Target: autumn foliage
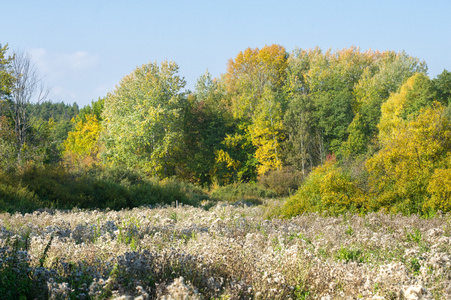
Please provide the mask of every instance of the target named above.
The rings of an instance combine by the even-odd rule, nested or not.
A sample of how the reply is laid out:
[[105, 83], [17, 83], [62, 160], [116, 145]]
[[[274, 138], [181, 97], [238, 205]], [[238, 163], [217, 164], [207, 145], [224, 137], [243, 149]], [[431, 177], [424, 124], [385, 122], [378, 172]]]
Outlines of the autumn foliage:
[[[326, 212], [337, 215], [349, 211], [361, 213], [382, 210], [395, 213], [431, 215], [439, 210], [450, 211], [451, 179], [451, 131], [450, 118], [451, 72], [445, 71], [434, 79], [428, 78], [426, 63], [403, 52], [363, 50], [353, 47], [338, 50], [296, 49], [289, 53], [282, 45], [266, 45], [260, 48], [247, 48], [228, 61], [225, 73], [215, 78], [208, 72], [200, 76], [193, 91], [185, 90], [186, 83], [174, 61], [148, 63], [136, 68], [122, 79], [112, 92], [79, 111], [71, 123], [67, 113], [59, 112], [64, 118], [45, 116], [36, 128], [32, 128], [33, 138], [24, 146], [30, 155], [18, 166], [14, 131], [8, 109], [11, 76], [7, 76], [9, 60], [5, 58], [5, 48], [1, 48], [0, 151], [2, 172], [23, 172], [31, 167], [61, 167], [91, 176], [113, 172], [117, 178], [129, 178], [128, 174], [161, 179], [172, 178], [216, 191], [227, 185], [247, 189], [257, 182], [281, 196], [290, 196], [277, 214], [290, 217], [307, 212]], [[128, 188], [134, 183], [118, 180]], [[31, 105], [30, 111], [40, 107]]]

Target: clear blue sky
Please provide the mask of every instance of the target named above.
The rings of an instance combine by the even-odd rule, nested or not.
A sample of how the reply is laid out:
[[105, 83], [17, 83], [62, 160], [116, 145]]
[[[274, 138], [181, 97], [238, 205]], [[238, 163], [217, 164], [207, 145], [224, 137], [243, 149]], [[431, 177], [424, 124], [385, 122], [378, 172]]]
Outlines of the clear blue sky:
[[34, 1], [11, 0], [1, 3], [0, 32], [0, 44], [8, 43], [11, 51], [21, 50], [31, 54], [47, 86], [51, 89], [50, 98], [55, 102], [78, 103], [81, 107], [105, 95], [126, 75], [142, 64], [166, 59], [175, 61], [180, 66], [180, 74], [187, 80], [187, 88], [193, 90], [197, 78], [208, 69], [215, 78], [226, 71], [227, 61], [249, 47], [256, 48], [275, 43], [284, 46], [290, 52], [296, 47], [307, 49], [316, 47], [335, 50], [357, 45], [363, 50], [369, 49], [402, 51], [426, 61], [431, 79], [446, 69], [451, 71], [451, 0], [424, 1], [382, 0], [288, 1], [284, 0], [260, 1], [233, 0], [229, 1], [118, 1], [114, 0]]

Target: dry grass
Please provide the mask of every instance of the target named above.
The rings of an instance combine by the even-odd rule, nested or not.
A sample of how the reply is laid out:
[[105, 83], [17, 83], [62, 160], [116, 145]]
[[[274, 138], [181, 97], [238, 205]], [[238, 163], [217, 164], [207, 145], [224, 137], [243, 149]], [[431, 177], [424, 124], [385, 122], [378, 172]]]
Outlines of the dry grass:
[[316, 214], [308, 214], [288, 220], [265, 220], [265, 206], [241, 207], [229, 205], [217, 205], [208, 211], [187, 206], [175, 207], [140, 208], [120, 211], [44, 211], [31, 214], [0, 214], [0, 270], [12, 278], [21, 278], [21, 271], [29, 279], [25, 293], [36, 298], [65, 299], [209, 299], [411, 299], [451, 299], [451, 215], [445, 215], [426, 220], [415, 216], [387, 215], [380, 213], [363, 216], [347, 215], [340, 217], [323, 217]]

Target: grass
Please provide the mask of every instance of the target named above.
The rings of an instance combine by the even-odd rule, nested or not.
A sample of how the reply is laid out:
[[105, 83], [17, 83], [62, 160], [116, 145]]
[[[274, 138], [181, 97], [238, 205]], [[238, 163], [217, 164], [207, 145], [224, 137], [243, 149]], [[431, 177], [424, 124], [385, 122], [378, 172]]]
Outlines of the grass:
[[26, 170], [22, 174], [5, 175], [0, 173], [0, 211], [13, 212], [30, 212], [42, 208], [63, 209], [82, 208], [103, 209], [107, 208], [117, 210], [147, 205], [160, 205], [176, 203], [195, 205], [199, 205], [202, 200], [208, 199], [208, 195], [199, 188], [192, 185], [175, 180], [159, 180], [142, 176], [126, 170], [121, 175], [119, 170], [100, 170], [96, 172], [84, 173], [71, 173], [60, 167], [54, 167], [38, 168], [34, 167]]

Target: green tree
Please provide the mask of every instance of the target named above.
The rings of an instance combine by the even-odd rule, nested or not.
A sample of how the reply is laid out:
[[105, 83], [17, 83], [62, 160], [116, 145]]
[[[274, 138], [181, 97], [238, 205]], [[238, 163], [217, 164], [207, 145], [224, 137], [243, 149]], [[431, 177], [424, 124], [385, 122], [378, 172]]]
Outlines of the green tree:
[[4, 115], [0, 115], [0, 170], [12, 169], [15, 164], [16, 160], [15, 141], [14, 131], [11, 122], [11, 120]]
[[165, 177], [174, 175], [180, 153], [183, 152], [183, 131], [181, 114], [186, 106], [186, 100], [182, 91], [185, 85], [184, 79], [177, 75], [179, 67], [173, 62], [164, 61], [159, 67], [157, 63], [149, 63], [135, 69], [131, 74], [124, 77], [114, 91], [106, 96], [102, 117], [104, 121], [101, 138], [105, 144], [105, 162], [114, 165], [123, 165], [133, 168], [139, 167], [150, 174]]
[[337, 153], [339, 150], [341, 145], [347, 138], [347, 129], [353, 119], [354, 115], [352, 108], [353, 98], [352, 93], [345, 89], [337, 91], [334, 90], [314, 93], [312, 96], [315, 107], [315, 111], [314, 114], [317, 121], [317, 127], [321, 134], [325, 148], [324, 153]]
[[91, 116], [95, 116], [97, 120], [102, 121], [102, 113], [104, 109], [105, 98], [101, 98], [99, 97], [97, 101], [91, 100], [91, 104], [87, 105], [81, 109], [80, 110], [76, 117], [76, 122], [80, 121], [86, 121], [86, 116], [90, 115]]
[[0, 168], [8, 169], [11, 166], [15, 156], [14, 138], [14, 133], [13, 124], [8, 107], [10, 104], [10, 95], [14, 78], [12, 74], [11, 66], [13, 58], [5, 54], [8, 50], [8, 44], [2, 47], [0, 43]]
[[[369, 144], [374, 140], [378, 133], [378, 126], [381, 115], [381, 105], [387, 100], [391, 93], [397, 92], [400, 86], [409, 78], [416, 73], [427, 74], [427, 68], [425, 63], [414, 57], [409, 56], [404, 52], [397, 53], [392, 51], [375, 52], [373, 63], [364, 69], [359, 80], [356, 84], [353, 91], [355, 98], [355, 102], [353, 106], [355, 114], [360, 119], [353, 122], [353, 128], [348, 129], [349, 135], [344, 152], [346, 152], [350, 155], [357, 155], [365, 153], [368, 149]], [[352, 150], [358, 152], [348, 152]]]
[[432, 80], [433, 82], [434, 87], [437, 93], [437, 98], [438, 100], [446, 105], [449, 105], [451, 101], [451, 72], [445, 69], [441, 74], [437, 75], [437, 77]]
[[[355, 115], [356, 100], [353, 91], [354, 87], [360, 79], [365, 69], [371, 66], [380, 54], [370, 51], [362, 52], [355, 47], [334, 52], [330, 50], [324, 52], [317, 48], [309, 50], [296, 49], [290, 56], [288, 63], [287, 79], [285, 87], [287, 91], [290, 112], [286, 114], [285, 123], [289, 132], [288, 137], [290, 141], [285, 154], [290, 161], [294, 161], [299, 152], [299, 158], [297, 168], [305, 172], [306, 160], [310, 161], [309, 169], [325, 161], [327, 154], [332, 153], [341, 154], [341, 146], [347, 139], [349, 134], [348, 129]], [[296, 152], [290, 153], [291, 149]]]
[[8, 45], [2, 46], [0, 43], [0, 102], [4, 101], [6, 96], [10, 94], [14, 78], [12, 74], [11, 66], [13, 58], [14, 57], [8, 56], [6, 54], [8, 50]]
[[286, 162], [301, 171], [305, 177], [310, 172], [314, 166], [318, 165], [322, 157], [321, 149], [321, 138], [315, 126], [314, 106], [310, 96], [293, 92], [290, 96], [289, 105], [284, 117], [284, 125], [286, 132], [287, 138], [283, 148], [284, 152], [283, 155]]
[[432, 81], [434, 88], [435, 91], [437, 95], [437, 100], [444, 104], [447, 108], [445, 111], [445, 115], [449, 118], [451, 119], [451, 72], [445, 70], [435, 78]]
[[212, 79], [211, 75], [207, 72], [199, 78], [195, 86], [195, 92], [189, 95], [186, 109], [183, 115], [184, 140], [185, 150], [178, 165], [177, 176], [189, 181], [203, 185], [209, 185], [215, 181], [221, 181], [222, 175], [226, 170], [217, 168], [215, 152], [226, 149], [221, 142], [225, 139], [227, 134], [233, 133], [234, 127], [234, 123], [230, 114], [222, 103], [225, 92], [220, 82], [216, 79]]

